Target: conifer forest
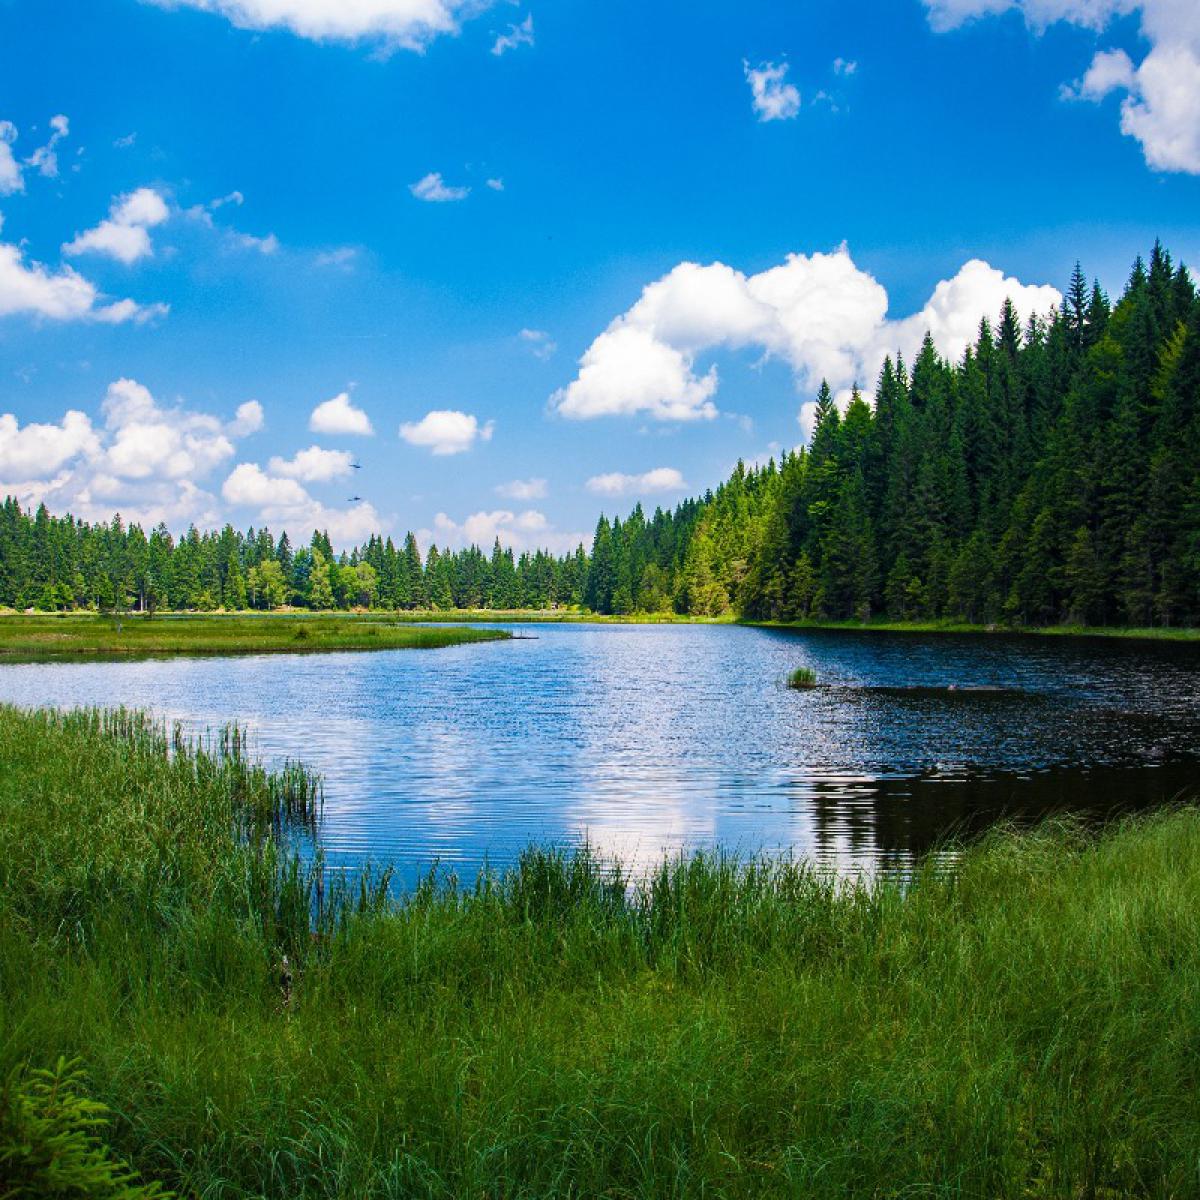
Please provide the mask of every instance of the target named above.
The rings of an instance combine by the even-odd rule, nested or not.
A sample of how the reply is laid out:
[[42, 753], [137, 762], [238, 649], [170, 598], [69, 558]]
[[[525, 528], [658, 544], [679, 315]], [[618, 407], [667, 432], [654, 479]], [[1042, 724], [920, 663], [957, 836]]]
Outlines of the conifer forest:
[[1113, 301], [1077, 267], [1060, 310], [1021, 323], [1011, 305], [981, 324], [975, 343], [956, 364], [943, 360], [928, 335], [914, 362], [888, 357], [874, 386], [873, 405], [856, 390], [843, 411], [823, 384], [810, 444], [760, 465], [739, 465], [723, 484], [672, 509], [599, 518], [591, 548], [560, 556], [502, 548], [421, 549], [412, 533], [398, 541], [380, 535], [339, 554], [320, 530], [299, 546], [268, 529], [172, 532], [122, 523], [90, 524], [5, 502], [0, 517], [0, 604], [21, 609], [239, 610], [276, 608], [507, 609], [582, 606], [599, 614], [664, 613], [784, 620], [954, 620], [972, 623], [1176, 626], [1200, 623], [1200, 301], [1187, 269], [1158, 243], [1147, 261], [1135, 261], [1122, 297]]

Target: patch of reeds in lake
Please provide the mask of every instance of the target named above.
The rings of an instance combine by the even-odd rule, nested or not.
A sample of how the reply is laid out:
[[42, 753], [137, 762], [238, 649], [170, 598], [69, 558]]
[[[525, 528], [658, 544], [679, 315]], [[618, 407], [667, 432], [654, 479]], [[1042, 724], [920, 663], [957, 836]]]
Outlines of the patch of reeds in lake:
[[787, 680], [787, 685], [790, 689], [803, 690], [814, 688], [817, 684], [817, 675], [813, 669], [806, 667], [798, 667], [789, 673]]

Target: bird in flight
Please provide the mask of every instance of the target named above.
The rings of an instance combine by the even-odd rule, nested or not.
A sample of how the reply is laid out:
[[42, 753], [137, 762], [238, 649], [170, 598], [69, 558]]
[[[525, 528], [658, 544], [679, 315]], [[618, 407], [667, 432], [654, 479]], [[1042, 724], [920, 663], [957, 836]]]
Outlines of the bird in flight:
[[356, 462], [351, 464], [353, 470], [358, 470], [362, 469], [362, 463]]
[[353, 503], [354, 502], [358, 502], [362, 500], [362, 497], [357, 495], [352, 497], [348, 498], [347, 502]]

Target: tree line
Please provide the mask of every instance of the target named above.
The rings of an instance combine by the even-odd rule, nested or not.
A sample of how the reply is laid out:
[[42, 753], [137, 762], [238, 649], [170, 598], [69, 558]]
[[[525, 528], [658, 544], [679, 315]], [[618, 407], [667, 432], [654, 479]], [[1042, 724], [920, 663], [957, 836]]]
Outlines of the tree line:
[[856, 390], [843, 413], [822, 384], [810, 446], [759, 467], [739, 466], [699, 507], [679, 510], [681, 540], [659, 539], [636, 513], [622, 525], [599, 522], [588, 582], [590, 604], [602, 612], [654, 606], [667, 594], [678, 611], [789, 620], [838, 619], [957, 620], [974, 623], [1121, 625], [1200, 625], [1200, 302], [1188, 271], [1157, 243], [1148, 262], [1137, 260], [1116, 304], [1077, 265], [1060, 310], [1022, 322], [1009, 302], [994, 322], [982, 320], [977, 338], [958, 363], [944, 361], [928, 334], [911, 367], [899, 358], [884, 361], [871, 407]]
[[299, 547], [265, 529], [189, 531], [176, 541], [163, 525], [146, 534], [137, 524], [93, 524], [23, 509], [10, 497], [0, 509], [0, 606], [43, 609], [390, 608], [541, 608], [576, 605], [601, 613], [668, 612], [790, 620], [892, 618], [1023, 624], [1200, 624], [1200, 301], [1187, 269], [1156, 243], [1148, 263], [1139, 258], [1115, 304], [1077, 266], [1060, 309], [1022, 322], [1009, 302], [955, 364], [943, 359], [928, 334], [911, 366], [898, 357], [883, 362], [872, 406], [855, 390], [844, 412], [823, 383], [810, 445], [759, 466], [740, 464], [718, 489], [647, 517], [640, 504], [624, 519], [600, 516], [591, 548], [560, 556], [502, 548], [421, 551], [411, 532], [399, 544], [379, 536], [338, 555], [324, 532]]

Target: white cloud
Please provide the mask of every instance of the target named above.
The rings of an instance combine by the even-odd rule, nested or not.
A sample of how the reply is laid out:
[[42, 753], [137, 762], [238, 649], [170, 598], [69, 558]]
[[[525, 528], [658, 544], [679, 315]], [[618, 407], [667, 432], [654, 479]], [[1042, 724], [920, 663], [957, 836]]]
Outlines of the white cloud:
[[271, 458], [268, 465], [274, 475], [310, 482], [326, 482], [351, 475], [353, 467], [353, 456], [347, 451], [329, 450], [314, 445], [298, 452], [289, 460], [276, 456]]
[[52, 134], [44, 145], [36, 149], [26, 161], [27, 165], [39, 171], [43, 176], [53, 178], [58, 176], [58, 163], [56, 146], [69, 135], [69, 120], [65, 115], [59, 114], [50, 119]]
[[148, 230], [165, 222], [169, 216], [169, 210], [161, 195], [152, 188], [144, 187], [113, 201], [108, 218], [95, 227], [80, 234], [71, 242], [63, 245], [63, 253], [73, 256], [89, 252], [106, 255], [128, 265], [152, 254], [153, 248]]
[[67, 411], [60, 424], [30, 424], [20, 427], [13, 413], [0, 414], [0, 478], [15, 481], [33, 480], [44, 474], [57, 472], [64, 464], [81, 455], [94, 456], [99, 453], [99, 440], [87, 415], [77, 410]]
[[0, 119], [0, 196], [24, 192], [23, 168], [28, 167], [38, 171], [43, 176], [52, 178], [58, 176], [58, 161], [56, 149], [59, 143], [69, 135], [69, 119], [60, 113], [50, 119], [51, 135], [44, 145], [35, 149], [23, 163], [16, 158], [13, 148], [18, 136], [18, 130], [12, 122]]
[[129, 299], [104, 303], [100, 292], [92, 283], [68, 266], [54, 273], [41, 264], [24, 262], [20, 249], [15, 245], [0, 243], [0, 317], [24, 314], [57, 321], [80, 320], [117, 324], [129, 321], [140, 323], [169, 312], [165, 304], [140, 305]]
[[205, 477], [233, 455], [238, 423], [248, 423], [245, 403], [233, 422], [223, 422], [214, 415], [192, 411], [183, 406], [163, 407], [143, 385], [131, 379], [120, 379], [110, 384], [101, 407], [103, 422], [97, 427], [85, 413], [72, 409], [57, 423], [19, 425], [13, 414], [0, 414], [0, 495], [13, 493], [24, 504], [44, 503], [58, 511], [71, 511], [81, 519], [108, 521], [118, 510], [126, 520], [151, 525], [164, 520], [177, 529], [190, 522], [208, 525], [219, 524], [220, 514], [215, 497], [202, 486]]
[[256, 251], [266, 256], [272, 255], [278, 252], [280, 244], [276, 236], [272, 233], [262, 237], [240, 232], [235, 230], [229, 230], [226, 234], [226, 243], [231, 249]]
[[469, 16], [487, 5], [479, 0], [149, 0], [165, 8], [188, 7], [224, 16], [238, 27], [257, 30], [284, 29], [310, 40], [355, 42], [367, 40], [378, 42], [385, 46], [421, 50], [438, 36], [458, 32], [460, 18]]
[[338, 268], [347, 271], [351, 269], [358, 256], [357, 248], [349, 246], [342, 246], [320, 252], [314, 257], [316, 266]]
[[429, 449], [436, 456], [454, 455], [469, 450], [477, 440], [489, 441], [493, 433], [494, 423], [489, 421], [482, 426], [474, 415], [455, 410], [433, 410], [418, 422], [407, 422], [401, 425], [399, 431], [400, 437], [412, 445]]
[[1112, 51], [1101, 51], [1096, 53], [1088, 70], [1083, 77], [1073, 85], [1063, 84], [1059, 90], [1063, 99], [1081, 99], [1099, 101], [1115, 89], [1128, 90], [1134, 86], [1135, 72], [1132, 61], [1123, 49]]
[[[902, 320], [888, 323], [874, 339], [871, 362], [875, 369], [864, 381], [871, 385], [884, 356], [892, 345], [902, 351], [911, 362], [926, 331], [930, 332], [941, 353], [952, 361], [957, 361], [977, 336], [980, 319], [985, 316], [995, 319], [1005, 299], [1010, 299], [1024, 319], [1033, 313], [1045, 313], [1061, 304], [1061, 294], [1050, 285], [1025, 285], [977, 258], [967, 262], [952, 279], [938, 282], [929, 300], [920, 312]], [[836, 382], [844, 388], [848, 381], [845, 376]]]
[[348, 393], [344, 392], [331, 399], [317, 405], [312, 411], [309, 422], [309, 428], [312, 432], [331, 435], [373, 436], [374, 430], [367, 414], [352, 403]]
[[535, 329], [524, 328], [519, 331], [519, 338], [528, 345], [531, 352], [537, 357], [544, 360], [552, 356], [557, 351], [557, 345], [547, 331]]
[[452, 202], [464, 200], [469, 194], [471, 188], [463, 186], [450, 186], [445, 183], [440, 172], [431, 172], [409, 187], [411, 192], [417, 199], [428, 202]]
[[239, 190], [234, 191], [203, 204], [195, 204], [183, 211], [184, 216], [221, 235], [223, 248], [228, 252], [253, 251], [269, 256], [278, 252], [281, 247], [278, 238], [272, 233], [261, 236], [245, 233], [233, 227], [219, 226], [213, 217], [214, 213], [226, 206], [241, 207], [245, 202], [245, 197]]
[[257, 400], [250, 400], [239, 405], [234, 420], [227, 427], [228, 432], [234, 437], [243, 437], [257, 432], [263, 428], [264, 422], [264, 415], [262, 405]]
[[1014, 10], [1020, 12], [1030, 27], [1039, 32], [1059, 20], [1102, 33], [1114, 19], [1137, 14], [1141, 36], [1151, 47], [1138, 65], [1121, 49], [1098, 50], [1082, 79], [1062, 89], [1063, 98], [1099, 101], [1114, 90], [1125, 92], [1120, 107], [1122, 132], [1140, 142], [1147, 163], [1154, 169], [1200, 174], [1200, 6], [1193, 0], [925, 0], [931, 25], [939, 31], [954, 28], [974, 19]]
[[78, 472], [66, 471], [51, 479], [34, 480], [13, 484], [0, 481], [0, 495], [13, 495], [25, 508], [44, 503], [54, 512], [71, 512], [79, 519], [95, 522], [108, 522], [117, 511], [127, 523], [138, 523], [147, 529], [162, 523], [177, 531], [191, 524], [208, 528], [219, 526], [221, 519], [215, 496], [188, 480], [151, 482], [132, 488], [99, 473], [86, 478]]
[[552, 395], [551, 404], [566, 418], [589, 419], [601, 416], [647, 414], [655, 419], [682, 421], [714, 418], [718, 413], [711, 400], [718, 383], [715, 365], [703, 378], [694, 375], [692, 357], [656, 338], [653, 333], [619, 320], [593, 342], [580, 361], [580, 369], [575, 381]]
[[[255, 511], [258, 520], [304, 538], [314, 529], [327, 531], [335, 544], [344, 545], [358, 542], [386, 528], [386, 524], [372, 504], [364, 501], [347, 508], [330, 508], [314, 498], [296, 479], [265, 473], [257, 463], [239, 463], [222, 484], [222, 497], [231, 506]], [[272, 471], [277, 460], [272, 460]]]
[[753, 109], [761, 122], [791, 119], [797, 116], [801, 103], [800, 93], [794, 85], [785, 82], [789, 67], [787, 63], [764, 63], [753, 69], [745, 59], [743, 65], [745, 76], [751, 88]]
[[855, 60], [849, 60], [839, 57], [834, 59], [832, 66], [835, 74], [846, 76], [852, 76], [857, 72], [858, 64]]
[[703, 351], [753, 349], [789, 364], [800, 392], [814, 392], [823, 377], [837, 391], [857, 382], [871, 386], [886, 353], [913, 357], [927, 328], [944, 355], [956, 360], [976, 332], [981, 316], [995, 317], [1007, 296], [1023, 316], [1055, 307], [1062, 297], [1051, 287], [1029, 287], [976, 259], [967, 263], [953, 279], [940, 282], [921, 312], [901, 320], [888, 320], [888, 293], [871, 275], [857, 268], [845, 246], [830, 254], [790, 255], [784, 263], [749, 277], [724, 264], [683, 263], [645, 289], [635, 305], [612, 322], [584, 353], [576, 379], [553, 395], [550, 403], [564, 416], [582, 419], [611, 415], [646, 414], [657, 419], [679, 421], [715, 417], [716, 365], [699, 374], [695, 357]]
[[493, 191], [502, 192], [505, 190], [503, 178], [486, 178], [486, 186]]
[[674, 468], [660, 467], [641, 474], [607, 473], [588, 478], [586, 488], [596, 494], [608, 496], [640, 495], [683, 491], [687, 486], [680, 471]]
[[433, 529], [418, 530], [418, 541], [425, 548], [434, 543], [443, 548], [463, 548], [474, 545], [488, 552], [496, 540], [517, 552], [525, 550], [544, 549], [560, 554], [570, 553], [579, 545], [590, 543], [590, 535], [580, 532], [557, 530], [540, 511], [531, 509], [518, 513], [508, 510], [482, 511], [469, 515], [460, 524], [441, 511], [435, 516]]
[[523, 501], [546, 498], [547, 494], [547, 481], [543, 478], [534, 477], [527, 480], [515, 480], [497, 485], [494, 490], [499, 495], [505, 498]]
[[234, 447], [221, 421], [210, 415], [189, 412], [181, 408], [167, 410], [160, 407], [146, 387], [131, 379], [122, 378], [109, 385], [102, 409], [111, 439], [104, 457], [104, 470], [116, 478], [137, 480], [155, 477], [173, 480], [203, 476], [234, 454]]
[[19, 135], [16, 126], [8, 120], [0, 120], [0, 195], [9, 195], [24, 191], [24, 183], [21, 166], [13, 155], [12, 146]]
[[510, 24], [507, 33], [497, 37], [491, 49], [491, 53], [496, 56], [501, 56], [507, 51], [525, 45], [534, 46], [533, 17], [531, 13], [526, 16], [525, 20], [517, 24]]
[[303, 486], [293, 478], [270, 477], [255, 463], [241, 463], [235, 467], [222, 485], [222, 496], [229, 503], [239, 507], [260, 509], [273, 508], [293, 508], [307, 505], [311, 498]]
[[126, 135], [120, 136], [113, 141], [114, 148], [123, 149], [132, 148], [136, 142], [137, 138], [136, 131]]

